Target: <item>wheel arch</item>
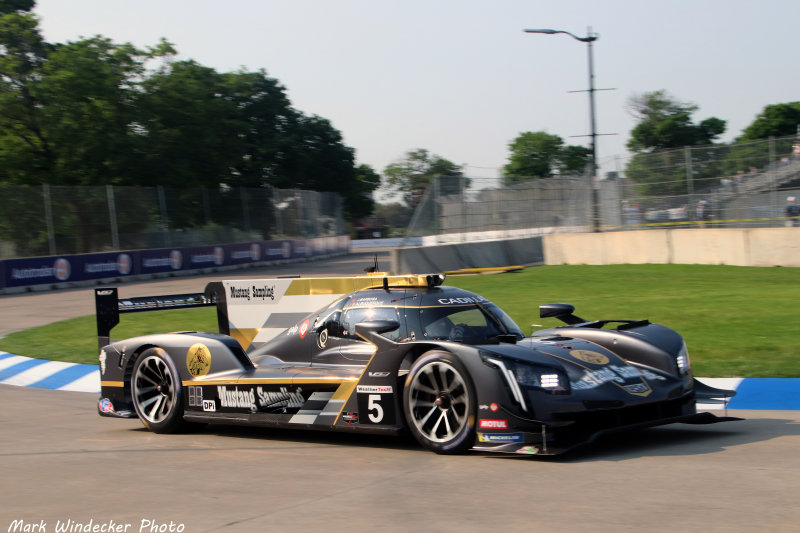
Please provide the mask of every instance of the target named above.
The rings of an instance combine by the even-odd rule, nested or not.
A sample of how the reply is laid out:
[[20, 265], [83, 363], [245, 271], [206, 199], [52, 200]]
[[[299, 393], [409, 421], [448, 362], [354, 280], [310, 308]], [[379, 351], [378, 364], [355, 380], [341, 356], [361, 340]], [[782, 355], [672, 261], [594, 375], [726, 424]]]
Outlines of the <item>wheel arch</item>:
[[153, 348], [161, 349], [166, 353], [163, 347], [153, 343], [146, 343], [137, 347], [126, 360], [123, 371], [123, 392], [125, 400], [129, 405], [133, 406], [133, 397], [131, 387], [131, 378], [135, 364], [139, 357], [147, 350]]

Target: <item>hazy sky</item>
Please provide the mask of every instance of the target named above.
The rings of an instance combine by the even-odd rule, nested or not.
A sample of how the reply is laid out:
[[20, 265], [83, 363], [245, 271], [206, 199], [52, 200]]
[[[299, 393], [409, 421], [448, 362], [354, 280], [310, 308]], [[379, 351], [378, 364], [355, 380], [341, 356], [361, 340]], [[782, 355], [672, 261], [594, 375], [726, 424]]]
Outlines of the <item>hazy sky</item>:
[[615, 156], [624, 156], [629, 132], [635, 124], [625, 108], [631, 95], [664, 89], [680, 100], [697, 104], [696, 122], [713, 115], [728, 122], [724, 141], [736, 137], [767, 104], [800, 100], [800, 0], [548, 0], [226, 0], [38, 0], [36, 9], [46, 41], [64, 42], [97, 35], [143, 47], [156, 44], [162, 36], [176, 45], [181, 59], [191, 59], [220, 71], [264, 69], [284, 85], [295, 108], [330, 119], [361, 162], [379, 171], [411, 149], [424, 148], [466, 168], [470, 176], [492, 176], [508, 159], [508, 143], [521, 132], [542, 130], [562, 136], [568, 144], [589, 144], [588, 138], [568, 138], [589, 133], [588, 95], [568, 91], [588, 89], [587, 45], [564, 35], [524, 34], [522, 28], [555, 28], [586, 36], [588, 26], [601, 37], [594, 43], [595, 87], [617, 90], [596, 92], [598, 132], [619, 134], [598, 139], [598, 156], [604, 170], [614, 170]]

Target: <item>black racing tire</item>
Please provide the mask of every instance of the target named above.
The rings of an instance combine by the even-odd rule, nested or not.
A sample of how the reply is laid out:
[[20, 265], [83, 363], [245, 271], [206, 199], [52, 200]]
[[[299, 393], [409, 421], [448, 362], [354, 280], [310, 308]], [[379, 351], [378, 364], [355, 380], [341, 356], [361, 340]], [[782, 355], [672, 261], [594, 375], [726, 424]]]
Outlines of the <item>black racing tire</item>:
[[449, 352], [435, 350], [427, 352], [414, 362], [406, 378], [403, 394], [403, 409], [409, 431], [421, 445], [439, 454], [462, 454], [474, 445], [476, 430], [476, 396], [471, 379], [463, 364]]
[[148, 429], [156, 433], [174, 433], [188, 429], [189, 424], [183, 420], [184, 404], [182, 386], [180, 375], [172, 360], [164, 350], [156, 347], [148, 349], [141, 353], [134, 364], [131, 376], [130, 385], [132, 400], [136, 414]]

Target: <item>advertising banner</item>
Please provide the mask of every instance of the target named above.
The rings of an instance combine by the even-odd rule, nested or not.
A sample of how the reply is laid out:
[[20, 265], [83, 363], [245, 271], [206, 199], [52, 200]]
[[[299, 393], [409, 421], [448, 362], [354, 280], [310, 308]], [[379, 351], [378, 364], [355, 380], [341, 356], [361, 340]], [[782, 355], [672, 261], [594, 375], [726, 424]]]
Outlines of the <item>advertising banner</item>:
[[68, 282], [126, 276], [135, 274], [134, 266], [139, 252], [125, 252], [121, 253], [109, 253], [19, 259], [3, 260], [4, 268], [5, 288], [43, 284], [56, 284]]
[[347, 252], [349, 248], [349, 235], [334, 237], [323, 237], [312, 239], [267, 241], [260, 241], [212, 246], [166, 248], [134, 251], [0, 260], [0, 289], [48, 284], [52, 285], [73, 282], [206, 269], [263, 262], [279, 262], [294, 259], [307, 259], [320, 256]]

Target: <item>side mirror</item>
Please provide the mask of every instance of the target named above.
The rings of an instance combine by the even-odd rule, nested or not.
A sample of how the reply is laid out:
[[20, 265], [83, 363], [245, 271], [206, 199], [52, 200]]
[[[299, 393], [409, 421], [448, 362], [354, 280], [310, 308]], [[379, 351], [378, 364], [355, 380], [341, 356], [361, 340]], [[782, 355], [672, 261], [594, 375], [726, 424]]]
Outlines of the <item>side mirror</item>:
[[576, 308], [572, 304], [564, 303], [554, 303], [548, 304], [540, 305], [539, 309], [541, 318], [558, 317], [562, 315], [572, 314]]
[[587, 321], [573, 314], [575, 309], [573, 305], [566, 303], [553, 303], [551, 304], [545, 304], [540, 306], [540, 317], [545, 318], [554, 317], [569, 325], [584, 323]]

